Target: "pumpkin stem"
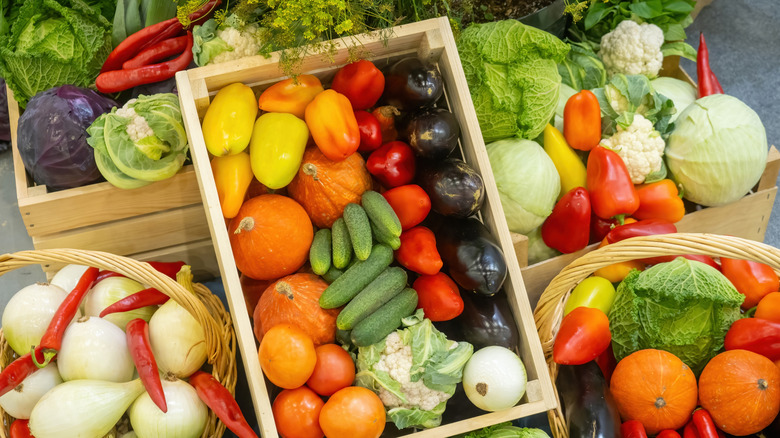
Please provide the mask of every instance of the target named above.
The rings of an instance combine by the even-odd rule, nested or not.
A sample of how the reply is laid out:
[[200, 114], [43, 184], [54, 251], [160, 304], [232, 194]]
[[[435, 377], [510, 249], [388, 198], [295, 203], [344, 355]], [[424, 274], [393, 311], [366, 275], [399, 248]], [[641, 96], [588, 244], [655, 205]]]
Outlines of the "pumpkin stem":
[[319, 181], [319, 179], [317, 173], [317, 166], [312, 163], [305, 163], [302, 167], [303, 172], [305, 175], [312, 176], [313, 180], [315, 181]]
[[667, 403], [665, 401], [662, 397], [658, 397], [655, 402], [655, 407], [658, 409], [665, 407]]
[[239, 234], [243, 231], [250, 231], [254, 228], [255, 224], [255, 223], [254, 219], [250, 216], [243, 218], [234, 232], [234, 234]]
[[766, 390], [768, 388], [768, 384], [765, 379], [759, 379], [758, 382], [758, 389], [764, 391], [762, 390]]
[[285, 296], [290, 300], [294, 300], [294, 295], [292, 291], [292, 288], [288, 283], [281, 281], [279, 282], [278, 282], [275, 288], [275, 291]]

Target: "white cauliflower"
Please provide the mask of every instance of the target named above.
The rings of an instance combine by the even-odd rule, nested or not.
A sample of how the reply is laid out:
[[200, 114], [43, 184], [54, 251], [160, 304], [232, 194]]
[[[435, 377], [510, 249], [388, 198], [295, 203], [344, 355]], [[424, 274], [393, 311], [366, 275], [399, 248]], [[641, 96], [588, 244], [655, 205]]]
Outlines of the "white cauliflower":
[[136, 101], [138, 99], [132, 99], [127, 102], [127, 104], [116, 111], [116, 115], [130, 119], [130, 123], [128, 123], [126, 130], [131, 140], [136, 143], [145, 138], [155, 134], [146, 120], [142, 116], [138, 115], [132, 106]]
[[404, 344], [398, 332], [393, 332], [385, 339], [385, 348], [382, 353], [382, 357], [373, 367], [377, 370], [388, 372], [392, 378], [401, 384], [401, 392], [407, 397], [407, 403], [403, 403], [398, 397], [383, 388], [379, 389], [379, 396], [385, 406], [389, 408], [401, 407], [406, 408], [412, 408], [417, 407], [426, 411], [433, 410], [440, 402], [448, 400], [451, 396], [444, 392], [431, 389], [425, 386], [422, 379], [416, 382], [410, 382], [410, 373], [412, 365], [412, 350], [410, 346]]
[[652, 122], [641, 115], [636, 114], [631, 125], [626, 128], [618, 126], [616, 133], [610, 137], [601, 141], [601, 145], [615, 151], [624, 161], [634, 184], [643, 183], [648, 175], [661, 169], [665, 143], [659, 132], [654, 129]]
[[624, 20], [611, 32], [604, 35], [601, 40], [600, 50], [598, 54], [603, 62], [609, 76], [619, 73], [630, 75], [641, 74], [652, 78], [657, 76], [662, 66], [663, 58], [661, 47], [664, 42], [663, 32], [658, 26], [648, 23], [639, 24], [630, 20]]
[[260, 49], [256, 36], [259, 28], [255, 25], [247, 25], [241, 31], [233, 27], [217, 30], [216, 34], [218, 38], [222, 39], [231, 49], [222, 52], [213, 57], [210, 63], [215, 64], [227, 62], [233, 60], [256, 55], [259, 53]]

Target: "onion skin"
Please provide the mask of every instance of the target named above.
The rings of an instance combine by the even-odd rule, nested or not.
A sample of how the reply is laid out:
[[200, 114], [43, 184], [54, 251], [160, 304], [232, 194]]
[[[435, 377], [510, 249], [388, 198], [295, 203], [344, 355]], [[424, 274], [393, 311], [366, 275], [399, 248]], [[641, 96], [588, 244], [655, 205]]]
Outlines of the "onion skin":
[[0, 406], [11, 416], [18, 419], [29, 419], [32, 410], [36, 403], [50, 390], [55, 386], [63, 382], [58, 372], [56, 364], [50, 363], [45, 367], [35, 372], [29, 376], [19, 385], [14, 389], [0, 397]]
[[527, 377], [523, 363], [518, 356], [506, 348], [497, 346], [489, 346], [481, 349], [474, 353], [464, 369], [463, 384], [466, 395], [473, 404], [483, 410], [492, 412], [507, 409], [517, 404], [525, 393]]
[[204, 330], [190, 313], [173, 300], [169, 300], [154, 314], [149, 322], [149, 333], [154, 356], [160, 369], [165, 372], [169, 372], [180, 378], [187, 378], [201, 367], [207, 358], [207, 353]]
[[114, 382], [127, 382], [133, 378], [134, 366], [127, 343], [125, 333], [113, 324], [103, 319], [95, 317], [86, 317], [68, 327], [65, 332], [60, 350], [56, 361], [60, 374], [65, 381], [83, 379], [102, 380]]
[[[37, 283], [23, 288], [16, 293], [6, 305], [2, 317], [2, 326], [4, 335], [12, 349], [20, 356], [30, 352], [31, 347], [39, 344], [60, 304], [64, 301], [68, 293], [60, 287], [44, 283]], [[73, 320], [78, 320], [79, 312]]]
[[182, 380], [177, 379], [172, 381], [168, 380], [162, 382], [163, 389], [167, 403], [168, 411], [164, 414], [152, 400], [148, 393], [144, 393], [134, 401], [129, 410], [130, 422], [138, 438], [197, 438], [201, 436], [205, 428], [208, 417], [208, 408], [199, 398], [194, 388]]

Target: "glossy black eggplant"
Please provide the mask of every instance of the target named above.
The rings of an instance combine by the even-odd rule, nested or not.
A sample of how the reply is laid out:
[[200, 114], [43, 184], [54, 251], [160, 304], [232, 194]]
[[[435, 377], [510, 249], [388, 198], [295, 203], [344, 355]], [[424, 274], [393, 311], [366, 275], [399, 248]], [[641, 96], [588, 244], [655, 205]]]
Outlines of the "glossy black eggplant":
[[556, 385], [558, 389], [570, 438], [612, 438], [619, 437], [621, 421], [617, 407], [602, 373], [595, 360], [582, 365], [566, 366], [560, 366]]
[[452, 113], [442, 108], [426, 108], [414, 112], [404, 119], [400, 132], [401, 136], [412, 148], [418, 156], [430, 159], [441, 159], [446, 157], [456, 148], [460, 132], [460, 127], [458, 121]]
[[432, 210], [446, 216], [452, 216], [464, 218], [474, 215], [483, 206], [485, 198], [485, 188], [482, 176], [462, 160], [455, 158], [447, 158], [443, 160], [421, 162], [418, 166], [416, 181], [430, 197]]
[[467, 291], [473, 291], [483, 295], [492, 296], [499, 292], [507, 275], [507, 267], [503, 251], [489, 231], [480, 221], [474, 218], [465, 218], [445, 217], [440, 220], [435, 232], [436, 236], [436, 245], [445, 267], [451, 277], [459, 286]]
[[515, 320], [508, 303], [505, 291], [501, 291], [492, 297], [483, 296], [468, 292], [461, 293], [464, 303], [463, 312], [457, 317], [453, 321], [459, 328], [464, 340], [474, 345], [475, 350], [488, 346], [495, 345], [501, 346], [509, 349], [519, 356], [520, 352], [520, 338]]
[[441, 75], [435, 65], [424, 63], [415, 57], [401, 59], [391, 66], [385, 73], [385, 88], [383, 96], [383, 100], [388, 104], [403, 110], [413, 110], [418, 108], [432, 106], [443, 95], [443, 83]]

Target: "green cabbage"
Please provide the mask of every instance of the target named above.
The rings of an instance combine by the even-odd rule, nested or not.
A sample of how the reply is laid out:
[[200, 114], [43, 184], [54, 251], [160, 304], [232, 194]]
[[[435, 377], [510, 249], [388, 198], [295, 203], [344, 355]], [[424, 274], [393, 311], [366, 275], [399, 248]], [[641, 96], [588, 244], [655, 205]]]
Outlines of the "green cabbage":
[[675, 78], [665, 77], [659, 77], [650, 81], [651, 85], [656, 92], [663, 95], [672, 101], [676, 111], [669, 120], [670, 123], [674, 122], [683, 110], [697, 99], [697, 92], [695, 87], [684, 81]]
[[23, 109], [31, 96], [56, 86], [67, 84], [83, 87], [92, 85], [111, 49], [111, 23], [96, 10], [80, 0], [25, 0], [9, 33], [0, 36], [0, 77], [4, 77]]
[[508, 422], [492, 426], [476, 431], [471, 432], [460, 437], [465, 438], [549, 438], [549, 435], [541, 429], [533, 428], [522, 428], [514, 426]]
[[[150, 96], [141, 95], [136, 99], [132, 99], [120, 110], [115, 108], [109, 113], [100, 115], [87, 130], [89, 137], [87, 141], [94, 149], [96, 162], [99, 169], [107, 181], [120, 188], [131, 189], [171, 177], [183, 166], [188, 150], [188, 145], [177, 95], [169, 93], [163, 93]], [[148, 126], [151, 132], [136, 142], [132, 140], [129, 131]]]
[[557, 256], [561, 255], [561, 252], [546, 245], [541, 235], [541, 227], [539, 227], [527, 234], [528, 242], [528, 265], [532, 265]]
[[651, 348], [665, 350], [676, 355], [698, 375], [710, 359], [722, 349], [725, 335], [732, 323], [740, 318], [740, 307], [744, 298], [726, 277], [714, 268], [703, 263], [678, 257], [674, 261], [655, 265], [642, 272], [634, 270], [620, 283], [614, 303], [609, 313], [613, 350], [617, 361], [638, 350]]
[[458, 49], [484, 139], [488, 142], [515, 136], [532, 139], [538, 136], [553, 116], [558, 100], [558, 94], [561, 80], [556, 63], [562, 62], [570, 47], [551, 34], [523, 24], [514, 19], [480, 24], [472, 24], [462, 32], [458, 42]]
[[496, 141], [486, 146], [505, 216], [510, 230], [522, 234], [527, 234], [541, 225], [551, 213], [560, 191], [560, 178], [552, 161], [539, 144], [533, 141], [513, 138]]
[[757, 113], [737, 98], [722, 94], [717, 94], [698, 99], [681, 113], [667, 142], [665, 153], [667, 167], [672, 179], [683, 186], [683, 196], [690, 201], [706, 206], [718, 206], [736, 201], [749, 192], [759, 180], [765, 168], [768, 148], [765, 129]]

